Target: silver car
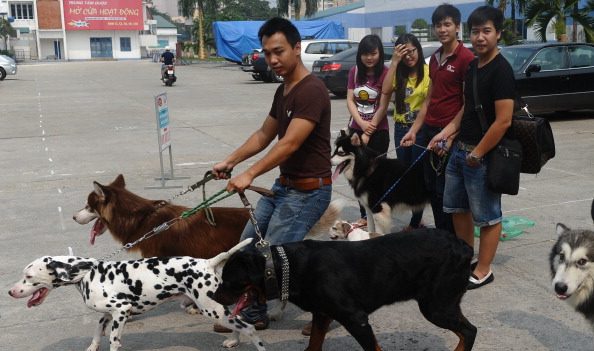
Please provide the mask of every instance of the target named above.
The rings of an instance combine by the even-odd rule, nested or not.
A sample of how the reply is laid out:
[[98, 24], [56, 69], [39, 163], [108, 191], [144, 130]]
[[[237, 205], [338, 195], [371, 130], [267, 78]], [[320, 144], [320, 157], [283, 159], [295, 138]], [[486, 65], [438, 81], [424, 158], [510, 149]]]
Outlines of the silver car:
[[0, 55], [0, 81], [4, 80], [7, 75], [16, 75], [17, 71], [17, 66], [16, 61], [12, 58], [8, 56], [4, 55]]

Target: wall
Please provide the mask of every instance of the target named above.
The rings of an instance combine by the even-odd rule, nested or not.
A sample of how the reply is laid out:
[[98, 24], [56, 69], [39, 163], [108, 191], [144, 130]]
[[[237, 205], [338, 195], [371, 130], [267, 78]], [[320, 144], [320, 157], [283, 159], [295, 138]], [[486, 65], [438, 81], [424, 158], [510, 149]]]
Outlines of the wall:
[[[112, 38], [112, 50], [114, 59], [140, 59], [139, 35], [137, 31], [67, 31], [66, 33], [68, 44], [68, 58], [71, 60], [87, 60], [91, 59], [90, 42], [90, 37], [108, 37]], [[131, 37], [131, 47], [132, 51], [128, 52], [124, 52], [120, 51], [120, 37]]]
[[60, 4], [58, 0], [37, 0], [37, 13], [38, 23], [39, 29], [62, 29], [61, 17], [61, 13]]

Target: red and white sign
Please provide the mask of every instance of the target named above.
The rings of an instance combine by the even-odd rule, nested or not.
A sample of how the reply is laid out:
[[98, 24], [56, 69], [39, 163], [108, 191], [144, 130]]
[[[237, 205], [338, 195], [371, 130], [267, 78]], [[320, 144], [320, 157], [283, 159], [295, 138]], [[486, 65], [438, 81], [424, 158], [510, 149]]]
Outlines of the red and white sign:
[[143, 30], [144, 26], [143, 19], [142, 4], [142, 0], [64, 0], [64, 11], [65, 29], [70, 31], [79, 30]]

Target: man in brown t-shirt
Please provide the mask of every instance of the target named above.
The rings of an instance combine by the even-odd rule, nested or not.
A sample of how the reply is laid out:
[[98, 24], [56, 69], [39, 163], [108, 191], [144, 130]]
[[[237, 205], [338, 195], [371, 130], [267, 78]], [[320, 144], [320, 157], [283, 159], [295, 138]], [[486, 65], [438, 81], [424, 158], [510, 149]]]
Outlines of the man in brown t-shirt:
[[[230, 179], [227, 185], [227, 191], [242, 191], [252, 184], [256, 177], [278, 166], [281, 174], [272, 187], [275, 197], [262, 197], [256, 206], [255, 215], [261, 234], [273, 245], [302, 240], [309, 230], [320, 218], [328, 206], [331, 198], [330, 122], [331, 114], [330, 100], [324, 84], [307, 70], [301, 60], [301, 38], [297, 29], [290, 21], [280, 18], [272, 18], [263, 24], [258, 33], [267, 64], [280, 76], [284, 77], [284, 83], [279, 86], [275, 94], [271, 109], [262, 126], [249, 137], [246, 142], [212, 168], [216, 178], [224, 178], [239, 163], [261, 152], [278, 137], [277, 141], [265, 155], [246, 170]], [[242, 310], [243, 319], [256, 324], [256, 329], [263, 329], [267, 327], [266, 304]], [[242, 239], [256, 236], [253, 225], [249, 221], [242, 235]]]

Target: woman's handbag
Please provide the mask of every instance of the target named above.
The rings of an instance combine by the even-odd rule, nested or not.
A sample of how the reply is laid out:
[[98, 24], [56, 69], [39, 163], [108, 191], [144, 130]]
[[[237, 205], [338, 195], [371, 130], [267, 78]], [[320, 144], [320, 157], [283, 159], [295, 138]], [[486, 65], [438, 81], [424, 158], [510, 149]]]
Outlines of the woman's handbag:
[[[520, 173], [522, 162], [522, 145], [517, 139], [504, 136], [495, 147], [488, 153], [486, 158], [487, 166], [487, 185], [490, 190], [496, 193], [516, 195], [519, 190]], [[473, 92], [475, 107], [481, 126], [484, 135], [488, 127], [486, 118], [478, 96], [477, 81], [477, 68], [475, 65], [472, 70], [473, 72]]]
[[535, 174], [539, 173], [542, 167], [547, 161], [555, 156], [555, 145], [553, 133], [549, 123], [547, 119], [533, 116], [528, 110], [527, 106], [524, 106], [523, 109], [527, 115], [514, 115], [512, 122], [512, 131], [514, 136], [522, 143], [523, 153], [521, 173]]

